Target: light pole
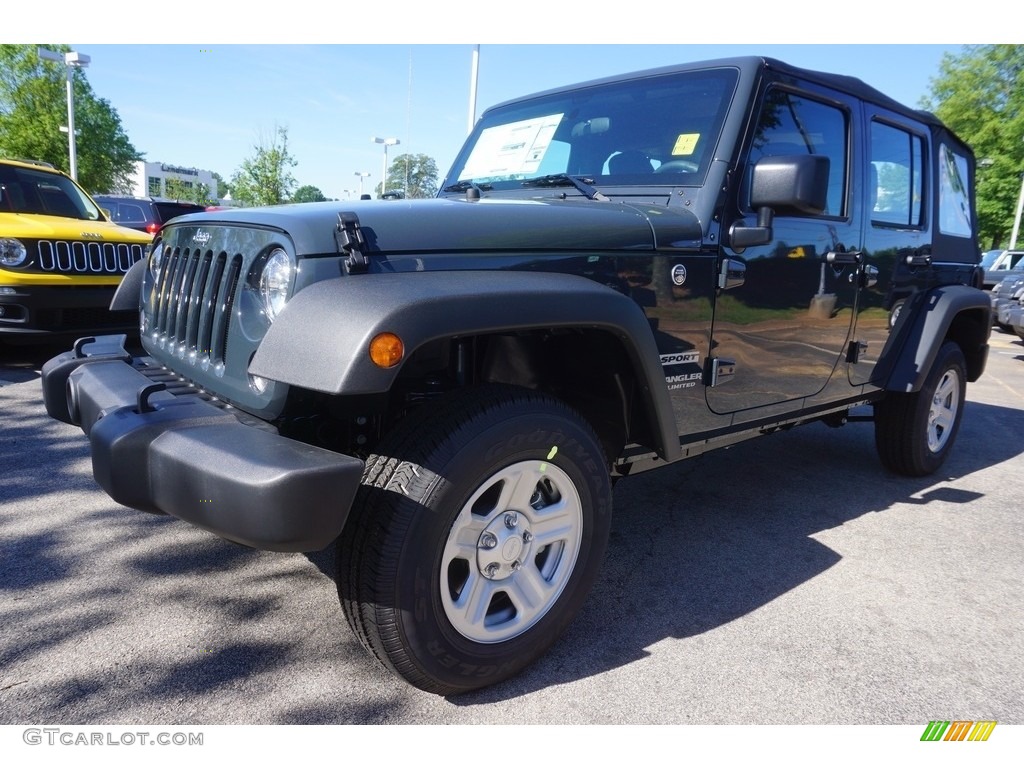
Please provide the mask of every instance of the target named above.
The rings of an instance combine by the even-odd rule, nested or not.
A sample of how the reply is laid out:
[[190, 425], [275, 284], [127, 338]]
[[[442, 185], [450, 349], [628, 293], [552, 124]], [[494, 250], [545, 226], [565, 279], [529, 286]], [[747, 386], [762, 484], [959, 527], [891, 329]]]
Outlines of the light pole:
[[69, 169], [71, 178], [77, 182], [77, 162], [74, 119], [73, 74], [74, 68], [84, 68], [88, 66], [91, 60], [89, 56], [75, 51], [70, 51], [63, 54], [39, 47], [37, 51], [40, 58], [64, 63], [66, 68], [66, 82], [68, 125], [69, 159]]
[[369, 172], [362, 172], [358, 171], [353, 174], [359, 177], [359, 191], [360, 197], [362, 197], [363, 191], [363, 179], [371, 175]]
[[471, 66], [471, 77], [469, 106], [468, 133], [472, 133], [475, 124], [477, 97], [480, 46], [479, 44], [474, 47]]
[[1011, 238], [1009, 245], [1009, 249], [1015, 249], [1020, 228], [1022, 213], [1022, 209], [1024, 209], [1024, 172], [1021, 175], [1021, 187], [1018, 199], [1014, 223], [1012, 231]]
[[388, 164], [387, 160], [388, 154], [388, 147], [399, 145], [401, 141], [396, 138], [381, 138], [374, 136], [370, 140], [375, 143], [382, 144], [384, 149], [384, 155], [381, 188], [381, 195], [384, 195], [386, 185]]

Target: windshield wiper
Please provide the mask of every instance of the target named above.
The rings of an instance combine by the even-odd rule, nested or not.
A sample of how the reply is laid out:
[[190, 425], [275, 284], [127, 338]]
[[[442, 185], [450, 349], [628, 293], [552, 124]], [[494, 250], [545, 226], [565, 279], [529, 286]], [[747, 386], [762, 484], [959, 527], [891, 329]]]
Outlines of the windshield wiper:
[[471, 179], [469, 180], [464, 180], [448, 186], [443, 189], [444, 192], [464, 192], [470, 189], [474, 189], [480, 192], [492, 190], [491, 184], [478, 184]]
[[610, 199], [593, 186], [594, 179], [582, 176], [576, 176], [565, 173], [558, 173], [539, 177], [523, 181], [522, 186], [550, 187], [565, 186], [573, 186], [591, 200], [607, 201]]

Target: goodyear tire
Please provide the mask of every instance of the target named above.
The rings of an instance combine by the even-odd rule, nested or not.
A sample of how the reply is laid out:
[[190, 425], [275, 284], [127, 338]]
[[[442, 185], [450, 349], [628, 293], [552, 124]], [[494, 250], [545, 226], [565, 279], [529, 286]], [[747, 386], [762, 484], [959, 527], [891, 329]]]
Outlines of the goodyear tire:
[[443, 694], [459, 693], [490, 685], [514, 675], [542, 655], [576, 615], [596, 577], [607, 542], [611, 513], [611, 491], [607, 464], [595, 435], [576, 412], [550, 397], [508, 386], [458, 392], [425, 407], [388, 439], [367, 462], [360, 494], [338, 545], [338, 589], [348, 622], [364, 646], [386, 667], [422, 690]]
[[935, 472], [945, 460], [954, 443], [962, 417], [966, 391], [966, 363], [960, 347], [955, 342], [945, 342], [939, 350], [931, 370], [920, 391], [913, 393], [889, 393], [886, 398], [875, 405], [875, 437], [877, 450], [884, 465], [892, 471], [909, 476], [924, 476]]

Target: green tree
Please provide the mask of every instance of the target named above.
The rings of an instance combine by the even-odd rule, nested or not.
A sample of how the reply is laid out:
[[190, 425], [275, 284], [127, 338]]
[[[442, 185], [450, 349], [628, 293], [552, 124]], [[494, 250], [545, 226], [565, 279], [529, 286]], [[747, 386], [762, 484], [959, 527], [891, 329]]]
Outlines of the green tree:
[[399, 190], [403, 192], [406, 198], [425, 198], [434, 197], [438, 190], [438, 171], [436, 163], [432, 158], [424, 154], [403, 154], [394, 158], [390, 166], [384, 190], [379, 183], [376, 187], [378, 196], [384, 191]]
[[210, 205], [216, 202], [211, 196], [209, 186], [202, 182], [191, 183], [172, 177], [165, 180], [165, 193], [168, 198], [183, 201], [187, 201], [205, 205]]
[[224, 180], [218, 172], [211, 172], [217, 186], [216, 191], [216, 196], [219, 200], [225, 198], [231, 191], [231, 185]]
[[[65, 172], [69, 171], [68, 136], [59, 129], [67, 124], [66, 69], [62, 63], [39, 59], [36, 45], [7, 45], [0, 45], [0, 155], [47, 161]], [[90, 192], [130, 192], [134, 164], [143, 157], [130, 142], [117, 112], [108, 101], [95, 96], [83, 70], [75, 68], [73, 72], [77, 168], [78, 182]], [[51, 50], [65, 52], [71, 49], [65, 45], [44, 45]]]
[[1011, 231], [1024, 167], [1024, 45], [979, 45], [964, 47], [958, 55], [946, 54], [941, 62], [939, 75], [931, 80], [931, 95], [923, 105], [934, 112], [962, 138], [972, 146], [979, 163], [976, 183], [980, 241], [984, 247], [1003, 244]]
[[243, 161], [241, 168], [236, 171], [232, 179], [233, 198], [246, 205], [273, 205], [288, 202], [296, 183], [289, 169], [297, 165], [297, 161], [288, 152], [287, 128], [275, 126], [269, 137], [262, 137], [254, 147], [255, 155]]
[[296, 203], [311, 202], [321, 202], [329, 200], [319, 188], [313, 185], [303, 185], [296, 190], [290, 201]]

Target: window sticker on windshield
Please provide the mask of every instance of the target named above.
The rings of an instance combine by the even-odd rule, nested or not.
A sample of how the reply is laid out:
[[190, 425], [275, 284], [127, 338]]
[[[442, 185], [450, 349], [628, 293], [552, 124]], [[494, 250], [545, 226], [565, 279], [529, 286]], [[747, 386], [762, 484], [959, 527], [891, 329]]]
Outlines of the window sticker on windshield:
[[700, 137], [700, 133], [691, 133], [687, 134], [680, 134], [677, 138], [671, 153], [674, 156], [689, 156], [693, 154], [697, 143]]
[[483, 130], [459, 176], [459, 180], [470, 179], [492, 179], [496, 177], [523, 177], [536, 173], [550, 145], [556, 129], [562, 118], [562, 112], [493, 127]]

